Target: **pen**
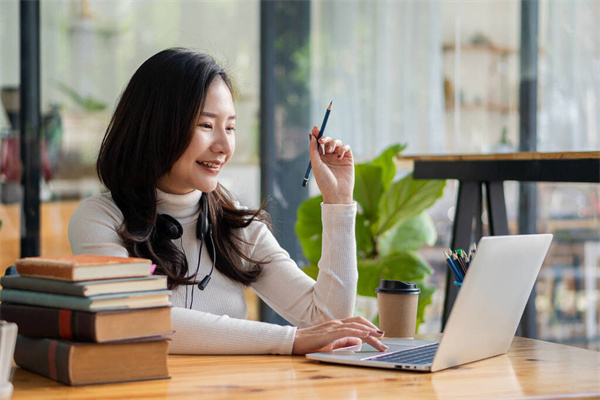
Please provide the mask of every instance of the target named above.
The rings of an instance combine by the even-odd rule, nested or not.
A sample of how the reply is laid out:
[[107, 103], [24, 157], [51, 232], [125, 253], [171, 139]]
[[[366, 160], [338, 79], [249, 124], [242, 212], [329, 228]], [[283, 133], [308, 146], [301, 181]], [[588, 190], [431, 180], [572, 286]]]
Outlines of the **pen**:
[[[331, 111], [332, 106], [332, 102], [331, 100], [330, 104], [327, 109], [317, 138], [317, 142], [322, 136], [325, 130], [329, 115]], [[311, 164], [310, 159], [308, 165], [302, 184], [303, 187], [306, 187], [307, 183], [308, 182], [311, 170]], [[318, 147], [318, 142], [317, 145]]]

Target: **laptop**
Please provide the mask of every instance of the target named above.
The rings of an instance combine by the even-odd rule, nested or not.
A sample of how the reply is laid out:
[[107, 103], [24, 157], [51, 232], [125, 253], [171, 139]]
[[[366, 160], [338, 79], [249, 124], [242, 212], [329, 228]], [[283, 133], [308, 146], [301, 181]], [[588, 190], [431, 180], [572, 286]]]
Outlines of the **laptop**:
[[385, 338], [381, 341], [390, 347], [386, 352], [380, 352], [367, 344], [338, 349], [333, 351], [306, 354], [306, 358], [323, 362], [368, 367], [433, 372], [507, 353], [511, 344], [523, 312], [551, 242], [552, 234], [533, 234], [483, 237], [478, 244], [476, 254], [471, 262], [448, 319], [445, 330], [439, 342], [411, 339]]

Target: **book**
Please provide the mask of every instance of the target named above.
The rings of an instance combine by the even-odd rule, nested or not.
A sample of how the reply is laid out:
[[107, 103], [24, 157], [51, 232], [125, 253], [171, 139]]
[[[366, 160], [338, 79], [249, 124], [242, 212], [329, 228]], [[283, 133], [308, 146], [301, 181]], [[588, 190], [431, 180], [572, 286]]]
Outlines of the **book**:
[[63, 309], [22, 305], [3, 302], [0, 306], [0, 319], [16, 323], [20, 334], [27, 336], [79, 341], [106, 342], [168, 334], [172, 333], [170, 307], [164, 307], [132, 310], [114, 311], [86, 312]]
[[166, 276], [150, 276], [135, 278], [130, 278], [103, 280], [71, 282], [16, 275], [5, 276], [0, 279], [0, 285], [4, 288], [28, 290], [85, 297], [106, 294], [160, 290], [167, 288], [167, 280]]
[[121, 257], [90, 255], [72, 255], [74, 256], [56, 257], [29, 257], [16, 260], [15, 265], [18, 274], [25, 276], [42, 277], [47, 279], [51, 279], [69, 281], [78, 281], [147, 276], [152, 274], [153, 270], [153, 266], [151, 260], [131, 257]]
[[24, 290], [8, 289], [4, 289], [0, 291], [0, 301], [5, 302], [32, 305], [83, 311], [92, 311], [147, 308], [166, 306], [170, 306], [169, 297], [171, 290], [162, 290], [156, 291], [112, 294], [87, 297], [81, 297]]
[[51, 339], [39, 339], [27, 337], [19, 334], [15, 348], [14, 359], [19, 366], [25, 369], [68, 385], [81, 385], [169, 378], [167, 363], [168, 340], [157, 338], [150, 340], [127, 341], [115, 343], [97, 343], [75, 342]]

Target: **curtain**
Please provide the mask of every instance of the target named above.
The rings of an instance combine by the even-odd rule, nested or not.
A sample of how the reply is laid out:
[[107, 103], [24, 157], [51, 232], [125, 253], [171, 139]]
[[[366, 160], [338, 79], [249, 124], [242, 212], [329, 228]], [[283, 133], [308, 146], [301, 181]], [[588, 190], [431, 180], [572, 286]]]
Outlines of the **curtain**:
[[356, 158], [371, 158], [391, 144], [404, 143], [408, 145], [406, 153], [438, 153], [444, 151], [444, 125], [441, 29], [440, 6], [438, 1], [425, 2], [313, 1], [311, 24], [311, 86], [312, 90], [311, 119], [319, 127], [328, 103], [333, 100], [332, 112], [328, 122], [326, 135], [339, 138], [351, 145]]
[[600, 2], [592, 1], [563, 2], [558, 1], [548, 1], [542, 4], [542, 16], [539, 65], [540, 77], [539, 95], [541, 108], [539, 112], [538, 147], [539, 151], [580, 151], [600, 149], [600, 10]]

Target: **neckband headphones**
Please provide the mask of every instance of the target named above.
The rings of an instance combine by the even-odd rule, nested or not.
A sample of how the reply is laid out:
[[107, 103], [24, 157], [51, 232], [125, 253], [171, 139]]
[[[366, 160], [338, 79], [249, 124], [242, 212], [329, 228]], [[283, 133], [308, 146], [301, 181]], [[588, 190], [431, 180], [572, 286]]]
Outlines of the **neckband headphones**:
[[[200, 242], [200, 247], [197, 266], [194, 276], [198, 274], [202, 252], [203, 245], [208, 234], [212, 248], [213, 261], [210, 271], [197, 285], [200, 290], [204, 290], [210, 281], [216, 262], [216, 254], [212, 231], [212, 226], [208, 219], [207, 193], [203, 193], [200, 202], [201, 207], [196, 226], [196, 235]], [[175, 240], [181, 238], [183, 234], [183, 228], [179, 222], [173, 217], [167, 214], [158, 214], [156, 226], [158, 232], [171, 240]], [[190, 304], [190, 309], [193, 302], [193, 290], [192, 292], [192, 304]]]

